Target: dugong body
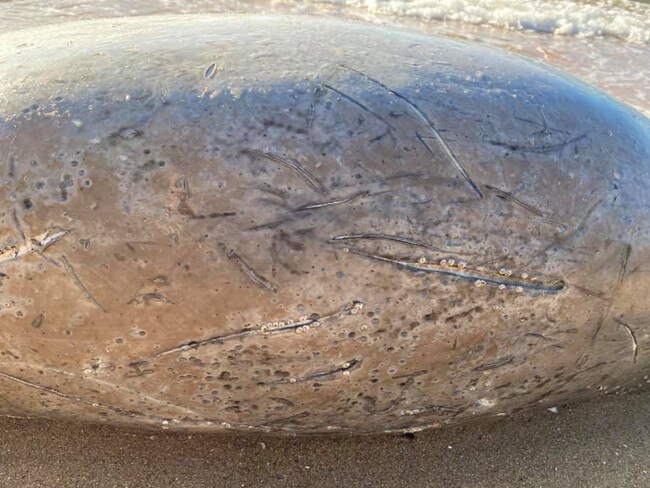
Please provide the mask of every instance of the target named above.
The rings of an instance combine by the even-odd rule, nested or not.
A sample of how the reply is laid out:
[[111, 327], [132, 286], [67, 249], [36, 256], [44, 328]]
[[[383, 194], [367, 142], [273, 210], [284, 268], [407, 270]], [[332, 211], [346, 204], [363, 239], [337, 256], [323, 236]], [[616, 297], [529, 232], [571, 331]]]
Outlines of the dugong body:
[[525, 60], [467, 44], [367, 26], [306, 18], [177, 16], [91, 21], [0, 35], [0, 408], [6, 414], [110, 421], [121, 424], [215, 431], [231, 429], [271, 432], [371, 432], [411, 430], [496, 416], [637, 385], [649, 370], [650, 318], [650, 128], [646, 119], [587, 87]]

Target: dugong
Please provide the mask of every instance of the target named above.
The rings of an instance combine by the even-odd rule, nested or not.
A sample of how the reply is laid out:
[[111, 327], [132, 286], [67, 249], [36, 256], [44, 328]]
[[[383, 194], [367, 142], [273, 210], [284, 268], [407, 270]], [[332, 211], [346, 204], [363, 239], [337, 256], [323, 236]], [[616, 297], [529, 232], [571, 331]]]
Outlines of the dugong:
[[643, 116], [585, 85], [543, 65], [469, 43], [336, 20], [281, 16], [189, 16], [100, 19], [0, 34], [0, 411], [7, 415], [72, 419], [182, 430], [288, 433], [339, 433], [403, 432], [476, 421], [638, 387], [650, 370], [650, 124]]

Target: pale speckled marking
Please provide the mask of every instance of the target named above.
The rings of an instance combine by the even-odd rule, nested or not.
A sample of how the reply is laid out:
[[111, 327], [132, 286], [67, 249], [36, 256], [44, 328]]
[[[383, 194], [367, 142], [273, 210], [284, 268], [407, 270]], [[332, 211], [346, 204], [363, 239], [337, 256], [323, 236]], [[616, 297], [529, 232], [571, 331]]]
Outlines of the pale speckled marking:
[[33, 252], [37, 253], [41, 253], [68, 234], [73, 231], [70, 229], [63, 229], [56, 227], [44, 232], [34, 237], [23, 239], [24, 243], [20, 245], [16, 245], [8, 246], [0, 250], [0, 263], [22, 257]]

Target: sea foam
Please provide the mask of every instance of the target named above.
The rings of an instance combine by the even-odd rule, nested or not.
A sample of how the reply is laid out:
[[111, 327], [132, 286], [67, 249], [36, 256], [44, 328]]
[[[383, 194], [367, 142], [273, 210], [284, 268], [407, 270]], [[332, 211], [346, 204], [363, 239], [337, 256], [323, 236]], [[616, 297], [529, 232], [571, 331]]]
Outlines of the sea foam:
[[414, 17], [426, 20], [441, 20], [458, 21], [472, 24], [489, 25], [510, 29], [586, 37], [609, 36], [636, 43], [650, 43], [650, 5], [628, 0], [602, 0], [580, 1], [556, 0], [528, 0], [524, 1], [502, 0], [311, 0], [312, 4], [334, 4], [356, 9], [361, 9], [373, 14]]

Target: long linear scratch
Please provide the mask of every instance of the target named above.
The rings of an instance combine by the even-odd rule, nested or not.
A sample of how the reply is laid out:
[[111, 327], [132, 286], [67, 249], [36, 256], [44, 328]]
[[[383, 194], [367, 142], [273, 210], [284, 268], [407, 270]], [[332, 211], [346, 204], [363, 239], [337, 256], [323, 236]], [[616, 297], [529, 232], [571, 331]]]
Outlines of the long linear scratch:
[[449, 250], [442, 249], [420, 241], [400, 236], [371, 233], [364, 233], [360, 234], [342, 235], [332, 236], [331, 241], [355, 240], [372, 239], [393, 241], [417, 247], [425, 248], [437, 252], [447, 253]]
[[328, 84], [320, 82], [319, 84], [324, 87], [336, 93], [346, 100], [357, 106], [366, 112], [370, 114], [376, 118], [381, 121], [387, 126], [389, 130], [397, 132], [396, 131], [395, 127], [391, 124], [383, 117], [362, 103], [338, 89]]
[[483, 363], [472, 369], [475, 371], [487, 371], [495, 369], [510, 364], [514, 361], [514, 356], [508, 355], [489, 363]]
[[579, 141], [585, 138], [586, 133], [557, 144], [537, 145], [528, 146], [510, 143], [494, 140], [487, 141], [491, 144], [496, 146], [503, 147], [513, 151], [517, 151], [542, 154], [553, 152], [561, 149], [571, 144]]
[[277, 220], [260, 224], [245, 229], [249, 231], [254, 231], [275, 228], [283, 224], [291, 221], [292, 219], [288, 217], [284, 217]]
[[293, 210], [295, 211], [302, 211], [319, 209], [342, 204], [350, 202], [355, 200], [361, 198], [368, 196], [371, 192], [367, 191], [361, 191], [346, 197], [326, 202], [320, 203], [309, 204], [298, 207]]
[[15, 177], [15, 158], [13, 154], [9, 156], [8, 165], [8, 170], [7, 175], [9, 179], [14, 179]]
[[496, 193], [497, 197], [515, 204], [518, 205], [529, 212], [538, 217], [545, 222], [556, 226], [563, 231], [566, 229], [566, 225], [554, 219], [545, 216], [545, 213], [541, 210], [517, 198], [510, 193], [490, 185], [484, 185], [484, 187]]
[[[408, 98], [400, 93], [392, 89], [383, 83], [371, 77], [360, 71], [353, 68], [341, 64], [341, 68], [351, 71], [376, 84], [381, 87], [389, 93], [403, 101], [412, 108], [419, 117], [424, 121], [436, 140], [452, 163], [480, 198], [483, 198], [483, 194], [456, 157], [431, 120], [417, 105]], [[428, 144], [420, 135], [416, 133], [417, 138], [425, 147], [432, 156], [436, 156]]]
[[554, 240], [542, 248], [533, 255], [533, 259], [545, 254], [552, 248], [566, 242], [570, 242], [584, 230], [589, 220], [599, 205], [603, 202], [603, 198], [599, 198], [590, 206], [576, 226], [569, 231], [564, 233], [560, 238]]
[[534, 337], [548, 342], [552, 342], [554, 340], [550, 338], [545, 336], [542, 334], [538, 333], [534, 333], [530, 332], [531, 333], [525, 333], [524, 336], [530, 337]]
[[352, 359], [333, 369], [315, 373], [302, 377], [294, 377], [273, 382], [272, 384], [301, 383], [315, 381], [329, 381], [334, 380], [342, 376], [349, 376], [351, 372], [361, 367], [363, 362], [362, 358], [358, 357]]
[[280, 156], [274, 153], [252, 149], [248, 149], [243, 152], [245, 152], [260, 156], [285, 166], [293, 170], [303, 178], [313, 190], [319, 193], [324, 193], [325, 189], [315, 176], [310, 173], [299, 164], [286, 158]]
[[632, 250], [632, 246], [626, 243], [623, 243], [623, 250], [620, 256], [621, 262], [617, 279], [611, 298], [607, 303], [606, 308], [604, 312], [597, 323], [592, 335], [592, 339], [596, 338], [605, 323], [609, 317], [615, 301], [618, 295], [627, 271], [627, 266]]
[[82, 292], [89, 302], [90, 302], [96, 307], [103, 312], [106, 313], [107, 311], [97, 300], [83, 283], [77, 274], [65, 255], [62, 255], [61, 258], [65, 268], [68, 272], [77, 286]]
[[524, 289], [528, 289], [549, 292], [554, 292], [559, 291], [565, 288], [565, 283], [560, 280], [549, 282], [544, 282], [536, 281], [527, 277], [519, 277], [505, 274], [489, 270], [482, 270], [469, 268], [465, 266], [453, 266], [446, 264], [442, 264], [426, 262], [394, 259], [384, 256], [368, 253], [354, 249], [349, 249], [349, 252], [371, 259], [380, 261], [396, 265], [415, 271], [444, 275], [453, 276], [467, 280], [472, 280], [477, 284], [490, 283]]
[[159, 292], [148, 292], [139, 294], [128, 302], [127, 301], [127, 305], [137, 304], [138, 305], [146, 305], [153, 302], [159, 303], [170, 304], [174, 303], [163, 294]]
[[17, 232], [18, 232], [20, 238], [20, 242], [24, 244], [26, 241], [26, 235], [23, 227], [18, 215], [17, 209], [14, 207], [12, 211], [12, 219]]
[[194, 214], [190, 217], [193, 219], [214, 219], [227, 217], [231, 217], [236, 215], [236, 212], [211, 212], [213, 213], [203, 214]]
[[627, 267], [630, 255], [632, 250], [632, 246], [626, 243], [625, 242], [624, 248], [621, 254], [621, 264], [618, 277], [617, 284], [617, 292], [624, 279], [625, 275], [627, 271]]
[[403, 410], [399, 411], [399, 416], [413, 416], [429, 414], [433, 413], [438, 414], [444, 414], [453, 413], [457, 414], [462, 412], [462, 410], [458, 408], [440, 405], [430, 405], [422, 408]]
[[430, 371], [426, 370], [421, 370], [410, 373], [406, 373], [398, 375], [392, 376], [392, 379], [402, 379], [407, 378], [411, 379], [417, 377], [427, 374]]
[[335, 312], [324, 316], [313, 314], [311, 316], [297, 320], [284, 320], [264, 323], [258, 326], [248, 326], [238, 331], [211, 337], [201, 340], [185, 342], [175, 347], [157, 353], [152, 357], [159, 357], [191, 350], [197, 349], [215, 344], [221, 344], [228, 340], [239, 339], [255, 336], [269, 336], [292, 332], [305, 332], [311, 328], [320, 326], [322, 323], [337, 319], [351, 315], [356, 315], [363, 309], [363, 303], [359, 301], [354, 301]]
[[140, 390], [134, 390], [121, 385], [96, 378], [91, 378], [91, 381], [116, 390], [123, 391], [135, 396], [139, 399], [143, 399], [159, 405], [177, 410], [186, 414], [193, 415], [200, 418], [201, 414], [191, 409], [175, 403], [145, 394]]
[[110, 405], [108, 405], [93, 401], [80, 397], [64, 393], [57, 389], [39, 384], [20, 377], [8, 374], [9, 373], [0, 372], [0, 378], [15, 382], [31, 388], [46, 392], [55, 396], [93, 407], [99, 407], [107, 409], [119, 414], [130, 413], [123, 409]]
[[580, 375], [588, 372], [608, 364], [608, 362], [607, 361], [603, 361], [596, 364], [586, 368], [566, 377], [565, 378], [565, 382], [567, 382], [571, 381], [576, 377]]
[[424, 171], [419, 171], [415, 172], [400, 172], [384, 177], [385, 180], [390, 180], [408, 178], [416, 178], [429, 176], [432, 173]]
[[[113, 412], [120, 415], [126, 415], [134, 417], [144, 417], [153, 420], [161, 421], [164, 418], [151, 415], [147, 415], [112, 405], [91, 400], [75, 395], [69, 395], [55, 388], [47, 386], [16, 376], [6, 373], [0, 371], [0, 377], [37, 390], [45, 392], [63, 399], [95, 408], [102, 408]], [[182, 406], [137, 392], [123, 386], [113, 384], [102, 380], [94, 379], [91, 381], [136, 395], [149, 401], [193, 415], [200, 416], [197, 412]]]
[[[446, 143], [442, 144], [443, 143], [439, 141], [444, 141], [436, 130], [436, 138], [443, 148], [445, 148], [445, 151], [450, 159], [457, 169], [475, 192], [477, 193], [480, 198], [483, 198], [484, 196], [482, 192], [477, 185], [472, 179], [464, 168], [451, 152]], [[416, 137], [424, 146], [431, 156], [435, 158], [435, 154], [425, 139], [420, 134], [416, 132]]]
[[310, 416], [310, 412], [304, 411], [287, 417], [284, 417], [267, 421], [266, 423], [273, 425], [291, 423], [295, 423], [295, 421], [307, 418]]
[[[69, 378], [75, 378], [85, 383], [89, 382], [104, 386], [114, 390], [118, 390], [136, 396], [139, 400], [142, 399], [164, 406], [176, 409], [185, 413], [194, 415], [200, 418], [200, 414], [195, 411], [177, 404], [173, 403], [168, 400], [163, 400], [129, 388], [122, 384], [116, 384], [99, 378], [86, 376], [81, 377], [68, 371], [56, 368], [41, 366], [37, 367], [40, 372], [44, 371]], [[37, 387], [41, 387], [50, 392], [56, 394], [52, 390], [57, 390], [49, 387], [14, 376], [17, 380], [22, 380], [26, 386]], [[20, 368], [21, 371], [28, 369], [34, 368], [34, 365], [28, 363], [12, 361], [11, 366]], [[67, 398], [86, 400], [80, 397], [59, 392]], [[122, 412], [124, 412], [120, 407], [112, 407]], [[95, 402], [91, 402], [95, 406], [99, 405]], [[4, 373], [10, 376], [8, 373]], [[111, 406], [106, 407], [111, 408]]]
[[0, 263], [6, 261], [16, 259], [33, 252], [36, 253], [42, 253], [53, 244], [57, 242], [72, 231], [72, 229], [53, 228], [36, 236], [25, 240], [24, 244], [8, 246], [0, 250]]
[[[291, 212], [279, 217], [275, 220], [263, 223], [248, 228], [245, 230], [253, 231], [274, 228], [291, 221], [296, 218], [302, 218], [299, 216], [308, 216], [308, 211], [332, 207], [351, 202], [358, 199], [367, 197], [371, 195], [370, 191], [364, 190], [345, 197], [325, 202], [313, 203], [303, 205], [292, 209]], [[385, 190], [371, 194], [374, 196], [389, 192], [393, 190]]]
[[550, 134], [554, 131], [566, 134], [570, 134], [567, 131], [549, 126], [543, 111], [541, 112], [544, 123], [542, 123], [532, 120], [517, 116], [514, 116], [515, 119], [524, 122], [535, 125], [542, 128], [538, 133]]
[[630, 326], [619, 319], [614, 319], [616, 323], [623, 327], [629, 335], [632, 342], [633, 363], [637, 363], [638, 348], [638, 344], [634, 330]]
[[497, 194], [497, 196], [503, 199], [519, 205], [533, 214], [539, 217], [544, 217], [544, 213], [537, 208], [520, 200], [510, 193], [490, 185], [483, 185], [488, 189], [492, 191]]
[[254, 283], [258, 286], [265, 290], [270, 291], [276, 291], [276, 287], [271, 283], [263, 277], [255, 272], [233, 249], [230, 249], [227, 254], [228, 258], [235, 262], [235, 263], [244, 274]]
[[587, 211], [574, 230], [567, 236], [565, 240], [580, 232], [585, 228], [588, 221], [591, 217], [598, 206], [603, 202], [604, 198], [599, 198], [589, 207]]

